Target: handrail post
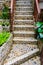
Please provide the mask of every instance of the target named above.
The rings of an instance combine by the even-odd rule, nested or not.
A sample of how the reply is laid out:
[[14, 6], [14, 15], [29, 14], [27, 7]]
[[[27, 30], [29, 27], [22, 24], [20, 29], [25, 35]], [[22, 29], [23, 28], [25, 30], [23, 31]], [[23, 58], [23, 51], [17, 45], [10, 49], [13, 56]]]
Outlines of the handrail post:
[[35, 21], [41, 20], [40, 19], [40, 10], [41, 12], [39, 5], [39, 0], [35, 0], [34, 5], [34, 15]]
[[15, 5], [14, 7], [15, 3], [15, 0], [11, 0], [11, 4], [10, 15], [10, 32], [13, 32], [14, 28], [13, 26], [14, 24], [14, 11]]

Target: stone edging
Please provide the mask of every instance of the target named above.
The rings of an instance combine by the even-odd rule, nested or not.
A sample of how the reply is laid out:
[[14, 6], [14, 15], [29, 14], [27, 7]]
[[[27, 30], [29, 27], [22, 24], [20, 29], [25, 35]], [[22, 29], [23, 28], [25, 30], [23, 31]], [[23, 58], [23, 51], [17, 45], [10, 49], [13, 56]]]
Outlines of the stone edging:
[[4, 45], [0, 47], [0, 65], [3, 65], [1, 64], [5, 61], [4, 60], [9, 52], [11, 48], [12, 44], [12, 40], [13, 38], [12, 34], [11, 34], [6, 43], [2, 44]]

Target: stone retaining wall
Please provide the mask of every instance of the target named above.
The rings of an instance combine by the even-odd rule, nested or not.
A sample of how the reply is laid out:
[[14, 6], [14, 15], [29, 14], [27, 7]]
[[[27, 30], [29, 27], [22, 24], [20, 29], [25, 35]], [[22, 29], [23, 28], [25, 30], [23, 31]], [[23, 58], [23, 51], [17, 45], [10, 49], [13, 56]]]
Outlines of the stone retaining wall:
[[12, 45], [12, 40], [13, 38], [12, 33], [6, 43], [2, 44], [4, 45], [0, 47], [0, 65], [2, 65], [3, 62], [10, 50]]

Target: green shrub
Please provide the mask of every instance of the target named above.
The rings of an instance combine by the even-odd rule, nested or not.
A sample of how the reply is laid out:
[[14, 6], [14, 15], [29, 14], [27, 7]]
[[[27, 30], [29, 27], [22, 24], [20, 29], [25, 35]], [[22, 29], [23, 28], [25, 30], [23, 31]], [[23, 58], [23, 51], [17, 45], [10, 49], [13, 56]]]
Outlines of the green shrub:
[[6, 42], [10, 35], [10, 32], [3, 32], [1, 33], [0, 34], [0, 46], [1, 46]]

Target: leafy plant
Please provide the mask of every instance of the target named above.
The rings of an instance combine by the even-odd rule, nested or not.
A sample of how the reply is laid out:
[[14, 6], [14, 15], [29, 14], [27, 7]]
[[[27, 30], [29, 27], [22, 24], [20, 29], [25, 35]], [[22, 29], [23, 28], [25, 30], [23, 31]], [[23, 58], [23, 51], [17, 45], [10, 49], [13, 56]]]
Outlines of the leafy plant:
[[6, 42], [10, 35], [10, 32], [3, 32], [1, 33], [0, 34], [0, 46], [1, 46]]

